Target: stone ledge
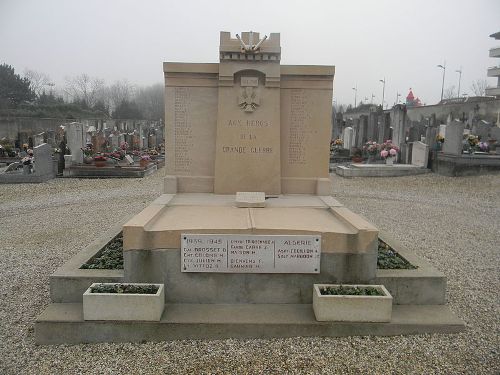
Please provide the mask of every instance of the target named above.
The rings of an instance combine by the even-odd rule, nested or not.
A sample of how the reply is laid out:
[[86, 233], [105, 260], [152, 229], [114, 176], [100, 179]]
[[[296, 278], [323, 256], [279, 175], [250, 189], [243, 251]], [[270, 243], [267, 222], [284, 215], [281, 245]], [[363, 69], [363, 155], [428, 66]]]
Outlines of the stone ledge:
[[440, 333], [456, 333], [465, 331], [465, 324], [452, 313], [448, 307], [442, 305], [422, 306], [409, 305], [393, 307], [392, 320], [387, 323], [317, 322], [311, 304], [167, 304], [160, 322], [133, 322], [103, 321], [91, 322], [83, 321], [83, 311], [82, 304], [51, 304], [35, 321], [35, 340], [37, 344], [68, 344], [110, 342], [132, 342], [195, 339], [259, 338], [312, 337], [335, 337], [365, 335], [389, 336], [407, 334]]

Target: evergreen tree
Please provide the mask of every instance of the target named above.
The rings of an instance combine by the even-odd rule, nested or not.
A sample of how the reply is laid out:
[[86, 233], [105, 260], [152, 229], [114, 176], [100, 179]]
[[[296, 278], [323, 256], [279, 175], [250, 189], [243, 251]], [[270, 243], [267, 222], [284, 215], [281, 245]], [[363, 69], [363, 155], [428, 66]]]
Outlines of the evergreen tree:
[[18, 106], [20, 103], [33, 100], [35, 96], [34, 92], [30, 88], [30, 81], [26, 78], [22, 78], [17, 74], [12, 66], [5, 64], [0, 64], [0, 107], [14, 108]]

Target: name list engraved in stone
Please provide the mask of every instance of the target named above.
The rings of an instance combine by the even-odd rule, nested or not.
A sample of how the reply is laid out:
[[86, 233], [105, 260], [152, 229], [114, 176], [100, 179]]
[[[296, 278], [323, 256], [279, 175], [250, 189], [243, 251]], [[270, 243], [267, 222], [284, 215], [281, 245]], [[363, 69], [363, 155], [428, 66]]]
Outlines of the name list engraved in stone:
[[183, 234], [181, 238], [181, 272], [254, 273], [320, 273], [321, 246], [321, 236], [291, 235], [235, 235], [213, 234]]
[[188, 88], [178, 87], [174, 89], [174, 146], [174, 172], [189, 172], [192, 162], [190, 155], [191, 155], [194, 142], [193, 141], [192, 127], [190, 126], [188, 115], [190, 100]]
[[290, 112], [290, 125], [288, 151], [288, 162], [291, 164], [306, 164], [307, 161], [306, 156], [306, 144], [308, 140], [310, 131], [307, 121], [309, 116], [306, 110], [307, 104], [307, 98], [303, 89], [291, 89]]

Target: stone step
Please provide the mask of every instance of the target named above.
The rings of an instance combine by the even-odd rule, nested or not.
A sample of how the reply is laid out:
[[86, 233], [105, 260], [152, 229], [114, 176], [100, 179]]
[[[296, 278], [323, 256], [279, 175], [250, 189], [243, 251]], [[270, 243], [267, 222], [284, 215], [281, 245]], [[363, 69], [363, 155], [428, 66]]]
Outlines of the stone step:
[[82, 304], [74, 303], [65, 304], [51, 304], [37, 319], [35, 325], [35, 339], [37, 344], [68, 344], [110, 342], [132, 342], [178, 340], [182, 339], [277, 338], [304, 336], [334, 337], [360, 335], [378, 335], [387, 336], [407, 334], [440, 333], [457, 333], [465, 330], [465, 324], [453, 314], [446, 305], [394, 305], [391, 322], [385, 323], [317, 322], [311, 304], [167, 304], [160, 322], [84, 321]]

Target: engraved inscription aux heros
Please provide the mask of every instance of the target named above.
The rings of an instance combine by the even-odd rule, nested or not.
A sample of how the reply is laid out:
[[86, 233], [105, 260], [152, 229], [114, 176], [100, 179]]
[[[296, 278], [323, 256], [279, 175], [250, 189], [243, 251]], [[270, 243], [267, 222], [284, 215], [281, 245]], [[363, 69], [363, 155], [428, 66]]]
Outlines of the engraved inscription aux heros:
[[247, 273], [320, 273], [321, 236], [293, 235], [235, 235], [213, 234], [182, 234], [181, 241], [181, 272]]

